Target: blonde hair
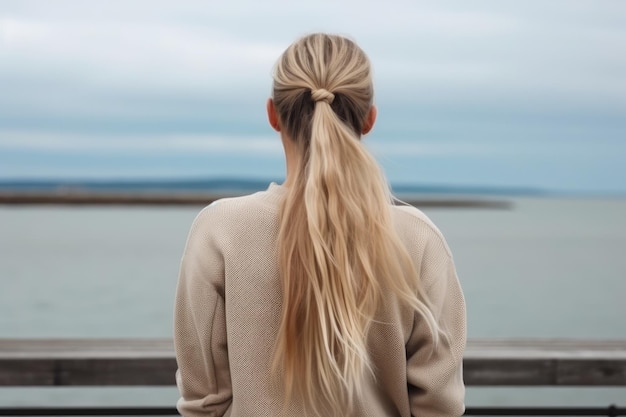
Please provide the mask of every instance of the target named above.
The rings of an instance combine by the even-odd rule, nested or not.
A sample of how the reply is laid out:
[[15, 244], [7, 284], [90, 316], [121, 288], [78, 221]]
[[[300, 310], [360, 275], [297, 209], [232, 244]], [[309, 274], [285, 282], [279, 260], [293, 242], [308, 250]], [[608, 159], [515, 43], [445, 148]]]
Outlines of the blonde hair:
[[297, 397], [316, 415], [345, 415], [361, 392], [362, 383], [369, 372], [373, 377], [375, 371], [368, 355], [367, 340], [371, 323], [383, 300], [383, 292], [390, 292], [415, 309], [426, 321], [436, 342], [438, 327], [420, 288], [416, 269], [395, 230], [391, 213], [393, 201], [386, 181], [377, 163], [359, 140], [373, 101], [373, 88], [368, 57], [355, 43], [343, 37], [324, 34], [313, 34], [300, 39], [286, 50], [276, 64], [273, 87], [273, 100], [283, 131], [294, 143], [300, 154], [300, 161], [282, 207], [279, 241], [279, 260], [283, 297], [281, 323], [275, 350], [273, 370], [280, 378], [288, 402]]

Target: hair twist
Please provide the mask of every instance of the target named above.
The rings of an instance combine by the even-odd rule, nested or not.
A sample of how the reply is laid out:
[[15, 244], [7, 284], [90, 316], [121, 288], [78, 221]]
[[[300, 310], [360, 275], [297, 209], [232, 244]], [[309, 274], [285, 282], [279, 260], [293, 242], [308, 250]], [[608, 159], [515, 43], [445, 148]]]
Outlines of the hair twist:
[[331, 92], [323, 88], [319, 88], [321, 89], [315, 89], [311, 90], [311, 96], [314, 102], [324, 101], [325, 102], [329, 104], [331, 104], [336, 96]]

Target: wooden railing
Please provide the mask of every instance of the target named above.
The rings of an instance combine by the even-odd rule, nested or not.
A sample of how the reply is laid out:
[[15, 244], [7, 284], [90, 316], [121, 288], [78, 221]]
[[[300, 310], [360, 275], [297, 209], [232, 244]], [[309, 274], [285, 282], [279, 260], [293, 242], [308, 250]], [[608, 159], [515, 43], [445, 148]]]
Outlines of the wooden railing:
[[[60, 339], [56, 340], [22, 339], [0, 339], [0, 386], [90, 386], [133, 385], [154, 386], [173, 385], [176, 367], [172, 339]], [[626, 386], [626, 340], [521, 340], [470, 340], [464, 358], [464, 377], [467, 385], [482, 386]]]
[[[154, 386], [173, 385], [176, 366], [172, 341], [168, 339], [60, 339], [56, 340], [0, 339], [0, 387], [15, 386]], [[534, 340], [520, 339], [516, 340], [470, 340], [464, 359], [464, 379], [468, 386], [626, 386], [626, 340]], [[174, 408], [76, 408], [30, 408], [0, 408], [0, 415], [114, 415], [118, 414], [143, 415], [175, 414]], [[612, 407], [585, 408], [532, 408], [469, 408], [467, 415], [626, 415], [626, 408]]]

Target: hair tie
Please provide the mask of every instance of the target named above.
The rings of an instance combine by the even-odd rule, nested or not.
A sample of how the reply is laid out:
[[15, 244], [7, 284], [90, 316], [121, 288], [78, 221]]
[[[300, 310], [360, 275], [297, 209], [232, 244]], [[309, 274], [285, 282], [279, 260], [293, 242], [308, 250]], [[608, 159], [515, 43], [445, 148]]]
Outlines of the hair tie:
[[323, 88], [312, 90], [311, 91], [311, 96], [314, 102], [323, 101], [329, 104], [330, 104], [334, 101], [335, 95], [327, 90]]

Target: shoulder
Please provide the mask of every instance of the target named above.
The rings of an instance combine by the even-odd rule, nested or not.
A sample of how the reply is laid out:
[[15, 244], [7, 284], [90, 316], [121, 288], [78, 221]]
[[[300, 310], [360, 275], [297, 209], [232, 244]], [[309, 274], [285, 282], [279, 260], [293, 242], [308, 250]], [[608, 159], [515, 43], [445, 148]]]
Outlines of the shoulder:
[[261, 191], [251, 194], [242, 196], [223, 198], [213, 201], [199, 212], [193, 222], [192, 228], [210, 229], [214, 232], [218, 232], [221, 229], [228, 229], [232, 230], [237, 228], [250, 226], [258, 222], [262, 219], [277, 216], [279, 209], [279, 204], [273, 199], [269, 197], [267, 191]]
[[233, 211], [254, 211], [258, 210], [273, 211], [278, 211], [284, 190], [281, 186], [271, 183], [268, 189], [241, 196], [222, 198], [214, 201], [202, 210], [201, 214], [207, 213], [207, 215], [211, 213], [230, 213]]
[[404, 205], [395, 205], [394, 208], [398, 214], [403, 220], [416, 222], [431, 230], [435, 234], [443, 237], [442, 233], [431, 219], [423, 212], [414, 206], [402, 204]]
[[396, 224], [400, 233], [406, 235], [407, 239], [418, 240], [424, 245], [433, 246], [439, 246], [448, 256], [452, 257], [452, 253], [442, 232], [436, 225], [424, 212], [413, 206], [404, 204], [393, 206], [393, 213]]

